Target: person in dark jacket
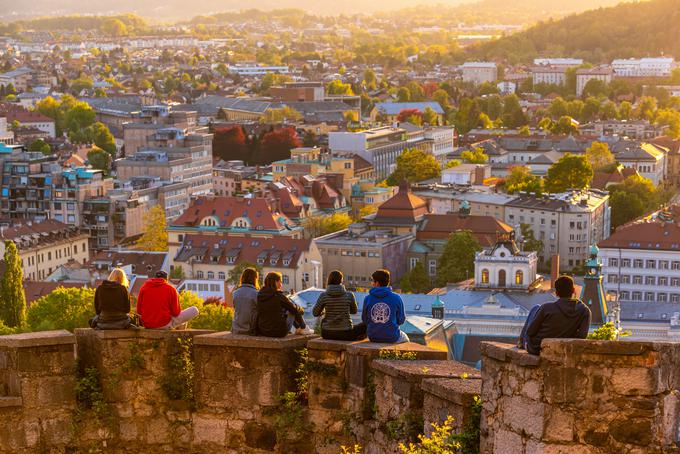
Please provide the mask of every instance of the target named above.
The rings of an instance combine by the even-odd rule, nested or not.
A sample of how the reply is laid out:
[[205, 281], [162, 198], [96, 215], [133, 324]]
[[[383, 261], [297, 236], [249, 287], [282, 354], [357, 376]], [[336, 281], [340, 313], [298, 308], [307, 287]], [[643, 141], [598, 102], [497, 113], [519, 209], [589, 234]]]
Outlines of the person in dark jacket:
[[104, 330], [119, 329], [128, 329], [131, 325], [131, 320], [129, 316], [130, 310], [130, 300], [128, 291], [129, 281], [124, 271], [119, 268], [114, 268], [110, 273], [107, 279], [102, 284], [98, 286], [95, 292], [94, 301], [96, 316], [96, 320], [93, 324], [95, 328]]
[[142, 323], [145, 328], [157, 329], [172, 329], [181, 326], [197, 316], [199, 312], [195, 305], [182, 310], [179, 303], [179, 296], [176, 289], [167, 280], [167, 273], [163, 271], [158, 271], [153, 278], [146, 281], [140, 290], [137, 301], [137, 313], [140, 315]]
[[591, 311], [584, 303], [575, 298], [575, 288], [573, 279], [568, 276], [561, 276], [555, 282], [555, 290], [559, 299], [552, 303], [547, 303], [540, 306], [532, 320], [528, 320], [528, 325], [526, 329], [526, 336], [528, 340], [526, 344], [528, 352], [535, 355], [540, 355], [542, 340], [548, 338], [575, 338], [586, 339], [591, 319]]
[[339, 271], [335, 270], [330, 272], [328, 277], [326, 291], [320, 295], [313, 309], [313, 315], [316, 317], [324, 316], [321, 322], [321, 334], [323, 339], [353, 341], [358, 340], [366, 339], [366, 326], [363, 322], [353, 326], [350, 315], [358, 313], [358, 307], [353, 293], [346, 290], [343, 284], [343, 274]]
[[403, 303], [399, 295], [393, 292], [390, 286], [390, 274], [388, 270], [377, 270], [372, 275], [373, 287], [363, 301], [362, 321], [367, 325], [367, 334], [370, 342], [389, 343], [398, 343], [409, 342], [408, 336], [399, 328], [405, 321], [405, 313]]
[[242, 273], [240, 279], [240, 286], [234, 291], [233, 296], [234, 315], [232, 325], [232, 333], [237, 334], [255, 334], [256, 330], [257, 316], [256, 304], [259, 287], [259, 274], [257, 270], [253, 268], [246, 268]]
[[313, 332], [307, 328], [302, 316], [304, 312], [303, 308], [293, 303], [282, 291], [282, 275], [277, 272], [269, 272], [265, 278], [263, 287], [259, 292], [257, 296], [257, 334], [266, 337], [285, 337], [290, 331], [292, 327], [296, 327], [296, 334], [310, 334]]

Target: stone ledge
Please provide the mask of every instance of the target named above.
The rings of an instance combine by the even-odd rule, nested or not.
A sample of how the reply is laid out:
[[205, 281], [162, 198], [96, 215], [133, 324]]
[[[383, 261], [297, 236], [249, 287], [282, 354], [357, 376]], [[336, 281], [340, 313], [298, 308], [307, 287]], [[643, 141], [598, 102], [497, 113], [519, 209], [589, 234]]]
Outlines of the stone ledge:
[[180, 337], [182, 334], [194, 336], [215, 333], [215, 330], [187, 329], [189, 330], [168, 330], [146, 329], [105, 330], [100, 330], [88, 328], [79, 328], [75, 330], [75, 336], [92, 336], [101, 339], [130, 339], [134, 338], [149, 339], [163, 339], [171, 337]]
[[482, 342], [480, 347], [482, 355], [499, 361], [510, 362], [523, 366], [532, 367], [537, 367], [540, 362], [540, 357], [535, 355], [530, 354], [524, 350], [520, 350], [515, 345], [495, 342]]
[[348, 346], [360, 343], [365, 341], [347, 341], [329, 340], [321, 338], [316, 338], [309, 341], [306, 347], [311, 350], [343, 351], [347, 350]]
[[23, 401], [21, 397], [17, 396], [6, 396], [4, 397], [0, 397], [0, 408], [15, 407], [21, 407], [23, 403]]
[[34, 332], [11, 335], [0, 336], [0, 347], [15, 348], [21, 348], [45, 346], [64, 345], [72, 345], [76, 343], [76, 339], [75, 335], [65, 330], [56, 330], [54, 331], [48, 331]]
[[297, 348], [306, 347], [309, 341], [318, 337], [315, 335], [289, 335], [283, 338], [276, 338], [235, 334], [228, 332], [216, 332], [216, 333], [200, 335], [194, 338], [194, 345], [221, 346], [225, 346], [249, 348], [274, 349]]
[[541, 357], [551, 361], [563, 363], [567, 357], [571, 357], [575, 355], [603, 355], [626, 356], [639, 356], [654, 351], [665, 351], [672, 343], [657, 342], [621, 341], [602, 341], [578, 339], [546, 339], [542, 342]]
[[449, 401], [461, 405], [469, 405], [472, 401], [472, 396], [477, 395], [481, 395], [481, 380], [477, 379], [458, 379], [436, 378], [425, 379], [421, 383], [421, 389], [425, 392], [433, 395], [443, 400]]
[[436, 350], [423, 345], [411, 342], [398, 344], [378, 343], [374, 343], [367, 341], [363, 341], [350, 344], [347, 347], [347, 352], [351, 354], [375, 357], [379, 355], [380, 350], [396, 350], [400, 352], [416, 352], [418, 359], [445, 360], [448, 358], [448, 353], [444, 351]]
[[372, 363], [372, 368], [385, 374], [393, 377], [414, 378], [462, 378], [464, 373], [473, 379], [481, 379], [481, 375], [479, 371], [464, 364], [455, 361], [445, 360], [374, 360]]

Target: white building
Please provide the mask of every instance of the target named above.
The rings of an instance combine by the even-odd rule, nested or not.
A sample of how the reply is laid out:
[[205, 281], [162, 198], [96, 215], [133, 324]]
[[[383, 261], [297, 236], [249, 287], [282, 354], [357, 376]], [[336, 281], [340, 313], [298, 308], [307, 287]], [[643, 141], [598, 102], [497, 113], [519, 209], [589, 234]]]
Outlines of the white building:
[[599, 80], [607, 84], [611, 82], [613, 71], [608, 67], [601, 67], [599, 68], [581, 68], [576, 71], [576, 92], [577, 96], [581, 96], [587, 84], [590, 80]]
[[537, 66], [544, 66], [563, 67], [565, 68], [578, 66], [583, 64], [583, 59], [569, 58], [537, 58], [532, 62]]
[[627, 142], [625, 149], [618, 149], [614, 146], [615, 157], [618, 162], [625, 167], [633, 168], [637, 170], [640, 175], [651, 180], [656, 187], [665, 180], [667, 161], [666, 157], [668, 150], [660, 146], [649, 143], [639, 143], [641, 144]]
[[506, 95], [515, 93], [517, 88], [517, 84], [515, 82], [507, 81], [502, 81], [497, 84], [497, 87], [501, 94]]
[[461, 164], [455, 167], [444, 169], [441, 175], [441, 182], [444, 184], [469, 185], [482, 185], [484, 180], [491, 177], [491, 166], [487, 164]]
[[537, 66], [532, 68], [531, 67], [532, 81], [534, 86], [542, 83], [552, 85], [564, 85], [566, 81], [566, 67]]
[[228, 68], [229, 72], [233, 74], [238, 74], [242, 76], [262, 76], [268, 73], [289, 74], [289, 66], [265, 66], [255, 65], [237, 64], [235, 65], [229, 65]]
[[477, 253], [475, 257], [475, 286], [478, 288], [505, 289], [526, 290], [538, 279], [537, 270], [538, 258], [536, 252], [521, 252], [516, 245], [512, 233], [500, 238], [492, 248]]
[[675, 62], [673, 58], [662, 57], [660, 58], [622, 59], [613, 60], [612, 65], [611, 64], [615, 77], [666, 77], [670, 75], [672, 70], [675, 66]]
[[462, 77], [464, 81], [474, 83], [475, 85], [479, 85], [485, 82], [494, 83], [497, 79], [498, 70], [495, 62], [465, 62], [460, 68], [462, 72]]
[[667, 210], [657, 211], [645, 217], [621, 226], [607, 239], [599, 243], [601, 257], [603, 261], [604, 287], [609, 292], [616, 292], [621, 302], [633, 302], [680, 303], [680, 206], [674, 205]]

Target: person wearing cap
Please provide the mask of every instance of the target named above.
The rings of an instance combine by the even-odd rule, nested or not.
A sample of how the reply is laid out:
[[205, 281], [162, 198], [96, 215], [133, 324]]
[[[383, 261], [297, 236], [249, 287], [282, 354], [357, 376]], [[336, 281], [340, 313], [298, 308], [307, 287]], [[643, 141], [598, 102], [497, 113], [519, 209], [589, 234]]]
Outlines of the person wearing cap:
[[193, 306], [182, 310], [179, 304], [179, 298], [177, 290], [167, 280], [168, 276], [165, 271], [158, 271], [153, 278], [146, 281], [140, 290], [137, 301], [137, 312], [140, 316], [142, 324], [145, 328], [156, 329], [172, 329], [184, 324], [197, 316], [199, 312], [197, 308]]
[[573, 279], [569, 276], [564, 275], [555, 280], [555, 294], [559, 298], [556, 302], [542, 304], [537, 310], [532, 310], [523, 330], [526, 340], [524, 344], [529, 354], [540, 355], [542, 340], [549, 338], [569, 338], [586, 339], [591, 321], [591, 311], [584, 303], [575, 297], [575, 287]]

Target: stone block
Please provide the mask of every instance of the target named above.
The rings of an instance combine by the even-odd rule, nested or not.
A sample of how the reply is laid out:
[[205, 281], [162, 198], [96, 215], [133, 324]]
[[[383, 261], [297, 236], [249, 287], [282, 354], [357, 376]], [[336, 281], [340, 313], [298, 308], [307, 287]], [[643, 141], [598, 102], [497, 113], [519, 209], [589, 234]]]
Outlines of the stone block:
[[224, 445], [226, 441], [226, 434], [228, 427], [228, 420], [217, 416], [199, 415], [195, 415], [193, 419], [193, 440], [195, 444], [206, 443], [213, 443], [219, 445]]
[[525, 454], [587, 454], [600, 452], [585, 445], [568, 445], [545, 443], [532, 440], [528, 440], [526, 446]]
[[511, 431], [503, 429], [499, 429], [494, 433], [493, 444], [493, 453], [496, 454], [522, 454], [525, 452], [521, 435]]
[[555, 406], [551, 406], [546, 408], [545, 414], [546, 418], [542, 439], [549, 442], [571, 442], [574, 438], [574, 415]]
[[655, 395], [660, 391], [659, 372], [659, 368], [628, 368], [626, 369], [618, 369], [614, 371], [610, 380], [611, 384], [611, 389], [618, 394], [628, 396], [651, 395]]
[[277, 443], [276, 431], [270, 426], [256, 422], [250, 422], [245, 425], [243, 430], [245, 437], [245, 443], [247, 447], [269, 451], [273, 451]]
[[609, 433], [615, 440], [621, 443], [642, 446], [649, 446], [653, 439], [653, 431], [652, 420], [647, 418], [622, 418], [620, 417], [613, 420], [609, 425]]
[[283, 338], [275, 338], [234, 334], [230, 332], [217, 332], [211, 334], [199, 335], [194, 338], [194, 345], [204, 345], [264, 349], [268, 349], [305, 348], [310, 340], [319, 337], [315, 335], [289, 335]]
[[9, 335], [0, 336], [0, 348], [4, 347], [9, 348], [25, 348], [60, 345], [74, 345], [76, 341], [75, 335], [65, 330], [55, 330], [53, 331], [43, 331]]
[[65, 377], [56, 377], [25, 378], [21, 380], [21, 395], [24, 408], [31, 409], [43, 409], [46, 407], [52, 407], [71, 408], [75, 406], [74, 394], [75, 380], [75, 376]]
[[584, 373], [581, 369], [574, 367], [551, 367], [544, 372], [544, 388], [545, 400], [549, 403], [563, 403], [586, 404], [589, 402], [584, 402], [588, 384], [588, 380]]
[[518, 433], [525, 433], [534, 438], [539, 439], [543, 435], [544, 425], [544, 411], [545, 405], [521, 396], [515, 396], [511, 397], [501, 397], [499, 404], [503, 413], [504, 423]]
[[660, 441], [665, 445], [672, 445], [673, 443], [680, 442], [680, 430], [679, 426], [680, 422], [680, 391], [674, 390], [664, 397], [662, 403], [662, 414], [660, 422], [662, 426], [660, 431], [662, 439]]

